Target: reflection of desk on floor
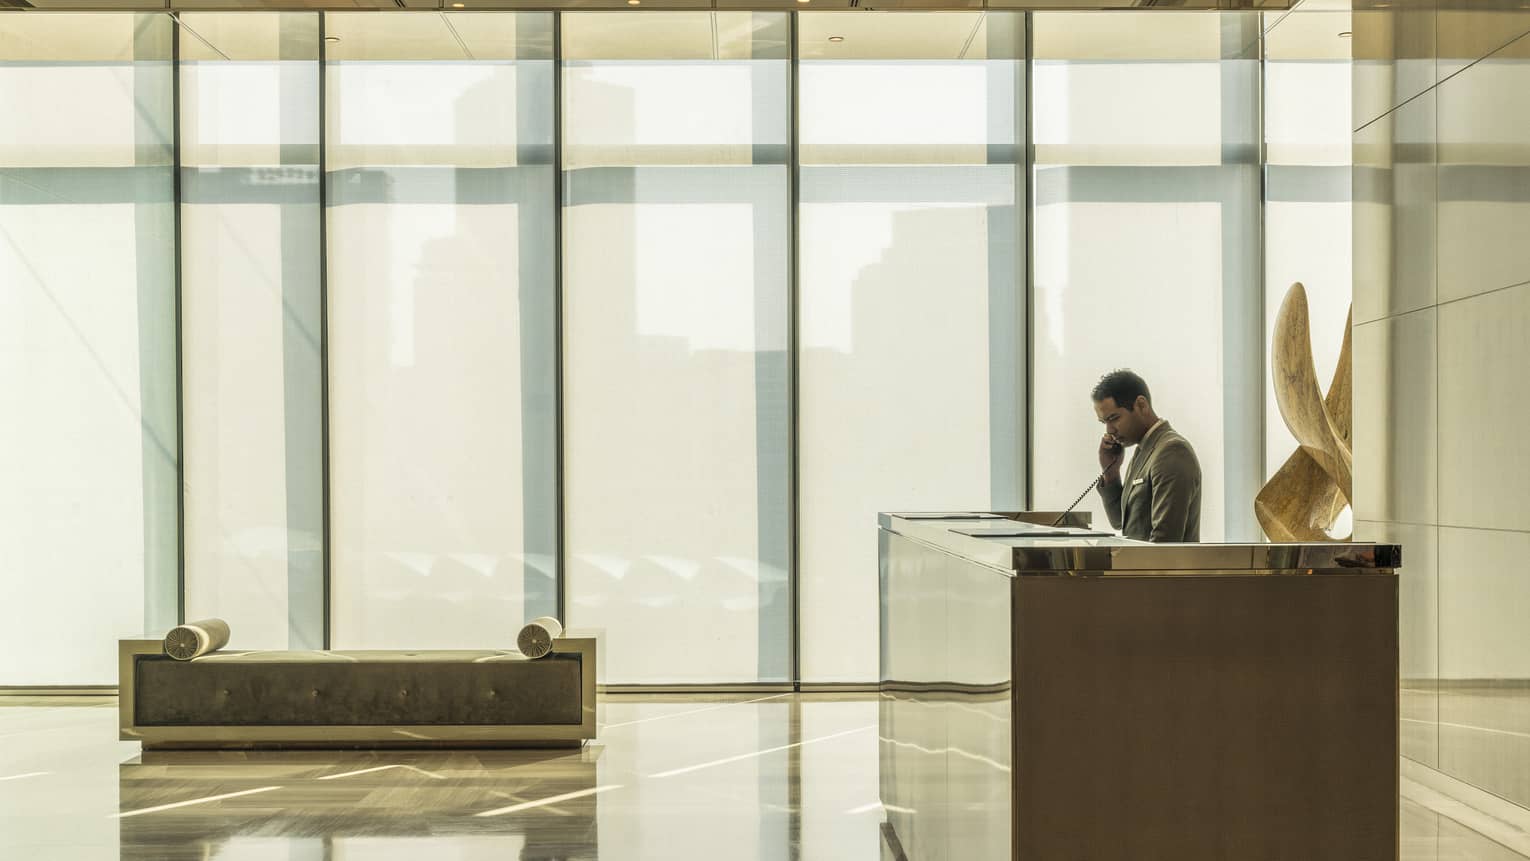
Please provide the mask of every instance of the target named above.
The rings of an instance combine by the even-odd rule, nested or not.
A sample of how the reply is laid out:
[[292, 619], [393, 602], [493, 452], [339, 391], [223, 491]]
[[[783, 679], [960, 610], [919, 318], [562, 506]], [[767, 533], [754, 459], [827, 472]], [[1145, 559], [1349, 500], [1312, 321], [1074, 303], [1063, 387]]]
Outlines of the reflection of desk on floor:
[[1046, 515], [1028, 516], [1037, 524], [1000, 524], [991, 519], [911, 519], [880, 516], [882, 736], [881, 779], [887, 849], [912, 859], [955, 858], [1079, 859], [1331, 859], [1389, 861], [1397, 855], [1397, 582], [1400, 548], [1373, 544], [1150, 544], [1077, 530], [1060, 537]]

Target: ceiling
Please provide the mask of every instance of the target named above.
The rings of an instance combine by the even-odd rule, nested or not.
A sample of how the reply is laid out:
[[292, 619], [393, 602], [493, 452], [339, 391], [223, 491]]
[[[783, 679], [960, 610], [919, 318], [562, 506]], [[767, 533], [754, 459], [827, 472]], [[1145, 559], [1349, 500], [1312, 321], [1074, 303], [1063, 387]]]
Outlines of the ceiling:
[[661, 9], [724, 10], [835, 10], [850, 11], [941, 10], [1094, 10], [1117, 9], [1162, 10], [1277, 10], [1290, 8], [1297, 0], [638, 0], [635, 4], [630, 0], [0, 0], [0, 14], [6, 10], [79, 11], [154, 11], [251, 12], [289, 10], [378, 11], [439, 10], [537, 10], [636, 9], [640, 11]]

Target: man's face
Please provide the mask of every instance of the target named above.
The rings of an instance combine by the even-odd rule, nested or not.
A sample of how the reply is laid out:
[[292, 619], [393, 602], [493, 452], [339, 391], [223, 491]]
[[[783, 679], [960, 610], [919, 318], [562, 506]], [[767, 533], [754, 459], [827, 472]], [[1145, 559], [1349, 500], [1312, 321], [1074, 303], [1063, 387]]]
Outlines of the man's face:
[[1140, 442], [1148, 429], [1141, 411], [1127, 408], [1117, 405], [1114, 398], [1108, 397], [1094, 404], [1098, 419], [1104, 426], [1106, 433], [1112, 435], [1121, 445], [1134, 445]]

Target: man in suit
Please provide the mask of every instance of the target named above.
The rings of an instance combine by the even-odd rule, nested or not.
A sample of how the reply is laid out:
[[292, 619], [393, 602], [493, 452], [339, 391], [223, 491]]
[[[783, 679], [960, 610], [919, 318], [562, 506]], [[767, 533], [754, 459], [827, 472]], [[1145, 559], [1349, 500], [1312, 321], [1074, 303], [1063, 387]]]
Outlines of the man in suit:
[[[1201, 471], [1194, 450], [1186, 440], [1155, 413], [1147, 385], [1141, 377], [1128, 370], [1118, 370], [1104, 376], [1092, 392], [1095, 411], [1106, 432], [1097, 453], [1104, 473], [1098, 486], [1110, 523], [1127, 538], [1157, 542], [1199, 542], [1201, 495]], [[1138, 446], [1124, 479], [1121, 472], [1126, 446]]]

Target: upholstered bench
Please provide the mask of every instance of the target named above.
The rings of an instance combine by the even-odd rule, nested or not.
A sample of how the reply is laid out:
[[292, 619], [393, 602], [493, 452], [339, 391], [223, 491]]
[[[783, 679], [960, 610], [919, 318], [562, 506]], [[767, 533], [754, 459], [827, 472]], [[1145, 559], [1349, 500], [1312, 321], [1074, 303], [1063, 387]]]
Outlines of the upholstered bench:
[[119, 646], [119, 699], [120, 739], [141, 741], [145, 749], [335, 747], [576, 747], [595, 736], [595, 639], [557, 638], [548, 656], [533, 660], [511, 651], [216, 651], [185, 661], [170, 658], [161, 640], [122, 640]]

